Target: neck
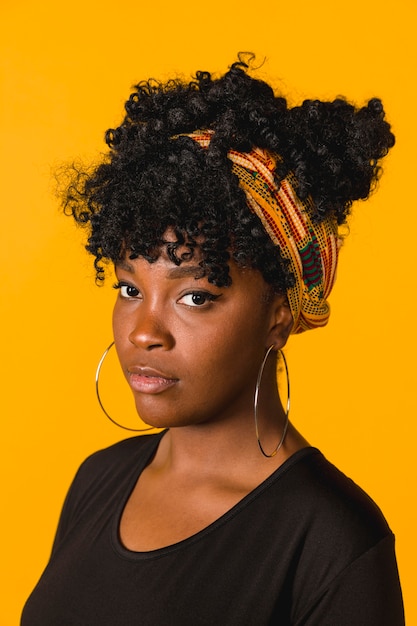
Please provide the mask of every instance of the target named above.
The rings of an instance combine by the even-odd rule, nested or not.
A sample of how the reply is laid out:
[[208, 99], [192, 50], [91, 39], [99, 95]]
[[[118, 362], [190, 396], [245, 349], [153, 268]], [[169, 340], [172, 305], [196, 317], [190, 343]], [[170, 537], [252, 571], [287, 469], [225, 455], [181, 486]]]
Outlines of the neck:
[[[197, 477], [209, 476], [213, 478], [226, 476], [247, 477], [252, 476], [256, 480], [258, 475], [265, 476], [271, 473], [298, 449], [308, 444], [304, 441], [293, 427], [289, 425], [283, 444], [277, 454], [271, 458], [264, 457], [259, 448], [256, 436], [253, 414], [234, 420], [230, 420], [226, 423], [209, 423], [170, 429], [163, 438], [154, 461], [154, 467], [181, 475], [191, 475]], [[275, 449], [282, 436], [286, 421], [285, 414], [280, 404], [273, 409], [259, 411], [259, 432], [264, 450], [269, 453]]]

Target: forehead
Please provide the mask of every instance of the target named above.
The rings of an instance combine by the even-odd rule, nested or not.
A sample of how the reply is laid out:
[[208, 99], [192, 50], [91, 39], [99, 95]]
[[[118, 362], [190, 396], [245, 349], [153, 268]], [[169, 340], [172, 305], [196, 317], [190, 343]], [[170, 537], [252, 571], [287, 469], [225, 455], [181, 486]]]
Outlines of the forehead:
[[166, 266], [166, 277], [170, 279], [179, 279], [188, 277], [203, 278], [205, 274], [204, 269], [193, 260], [183, 262], [182, 264], [178, 266], [168, 259], [166, 254], [161, 254], [155, 262], [151, 263], [140, 257], [137, 259], [131, 260], [128, 256], [123, 260], [116, 262], [115, 267], [132, 274], [136, 272], [138, 268], [138, 260], [139, 260], [150, 265], [163, 264]]
[[[184, 238], [180, 242], [174, 227], [170, 227], [164, 233], [162, 239], [163, 243], [154, 251], [154, 255], [149, 260], [140, 255], [132, 255], [127, 251], [124, 257], [116, 262], [114, 266], [133, 274], [143, 271], [150, 271], [154, 269], [164, 274], [164, 278], [173, 279], [193, 278], [197, 280], [206, 279], [210, 285], [217, 286], [216, 282], [209, 281], [210, 267], [205, 265], [200, 244], [204, 242], [204, 237], [196, 238], [192, 243]], [[249, 298], [249, 293], [260, 296], [262, 301], [266, 302], [270, 300], [273, 290], [263, 277], [260, 271], [249, 267], [241, 267], [231, 257], [225, 262], [228, 268], [231, 281], [227, 283], [227, 289], [233, 291], [237, 289], [246, 291]]]
[[[140, 256], [131, 260], [127, 254], [124, 259], [117, 262], [114, 268], [122, 270], [136, 277], [148, 276], [152, 284], [156, 285], [156, 280], [170, 281], [192, 279], [207, 282], [207, 288], [216, 286], [208, 281], [207, 272], [198, 262], [198, 257], [182, 261], [179, 266], [172, 262], [165, 251], [161, 251], [156, 260], [151, 262]], [[264, 279], [260, 271], [250, 268], [241, 268], [231, 258], [228, 263], [230, 272], [231, 282], [227, 287], [217, 287], [225, 293], [232, 294], [236, 292], [241, 292], [249, 299], [254, 296], [265, 303], [270, 301], [273, 290]]]

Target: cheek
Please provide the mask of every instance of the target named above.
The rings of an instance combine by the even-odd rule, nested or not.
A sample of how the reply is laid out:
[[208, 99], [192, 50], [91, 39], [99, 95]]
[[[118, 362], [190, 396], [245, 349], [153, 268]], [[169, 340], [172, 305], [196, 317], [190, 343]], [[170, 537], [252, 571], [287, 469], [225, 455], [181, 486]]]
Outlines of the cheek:
[[115, 341], [117, 342], [122, 333], [123, 321], [118, 311], [118, 309], [117, 304], [116, 304], [113, 310], [112, 320], [113, 334]]
[[112, 322], [113, 334], [116, 350], [119, 356], [119, 359], [122, 360], [124, 350], [129, 343], [130, 323], [130, 319], [124, 310], [122, 313], [120, 305], [116, 302], [113, 311]]
[[265, 330], [263, 325], [247, 315], [244, 320], [236, 318], [225, 320], [215, 328], [209, 330], [201, 327], [193, 343], [184, 338], [187, 343], [187, 355], [183, 361], [190, 364], [190, 370], [194, 368], [194, 375], [208, 382], [209, 379], [225, 386], [235, 386], [243, 379], [246, 385], [255, 378], [255, 383], [259, 366], [265, 354], [264, 339]]

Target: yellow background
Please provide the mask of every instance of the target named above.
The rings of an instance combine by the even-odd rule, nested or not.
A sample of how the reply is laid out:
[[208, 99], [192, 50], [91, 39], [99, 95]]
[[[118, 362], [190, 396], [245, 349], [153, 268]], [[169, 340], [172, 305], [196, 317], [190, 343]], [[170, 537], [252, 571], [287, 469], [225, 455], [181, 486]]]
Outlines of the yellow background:
[[415, 589], [416, 533], [416, 327], [415, 301], [416, 176], [415, 69], [415, 2], [399, 0], [387, 4], [356, 0], [340, 5], [331, 0], [259, 3], [240, 0], [201, 2], [104, 2], [81, 0], [65, 3], [6, 0], [1, 11], [1, 227], [0, 263], [1, 281], [1, 482], [1, 626], [17, 625], [21, 608], [46, 563], [63, 497], [76, 469], [86, 454], [126, 436], [103, 417], [94, 398], [94, 371], [100, 355], [111, 339], [112, 280], [101, 290], [94, 285], [91, 261], [83, 251], [81, 234], [60, 214], [54, 197], [51, 172], [60, 162], [80, 157], [89, 159], [104, 149], [103, 131], [121, 120], [123, 104], [134, 82], [150, 76], [166, 78], [180, 71], [187, 77], [198, 68], [223, 72], [239, 50], [253, 50], [266, 62], [258, 74], [268, 77], [296, 103], [305, 97], [331, 98], [344, 93], [360, 104], [376, 94], [382, 97], [397, 136], [397, 145], [388, 159], [378, 193], [366, 204], [357, 204], [349, 238], [342, 253], [338, 281], [331, 300], [333, 311], [329, 327], [291, 339], [287, 352], [292, 382], [292, 418], [301, 431], [344, 471], [362, 485], [381, 506], [397, 537], [397, 551], [409, 624], [417, 624]]

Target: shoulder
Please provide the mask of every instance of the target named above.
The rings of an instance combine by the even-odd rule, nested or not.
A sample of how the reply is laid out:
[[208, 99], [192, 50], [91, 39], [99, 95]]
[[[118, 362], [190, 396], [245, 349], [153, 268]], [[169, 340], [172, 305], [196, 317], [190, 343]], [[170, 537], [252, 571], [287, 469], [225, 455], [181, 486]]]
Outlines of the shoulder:
[[343, 537], [354, 536], [364, 550], [375, 544], [391, 532], [380, 509], [368, 494], [352, 480], [325, 458], [321, 452], [315, 448], [309, 448], [292, 458], [285, 473], [286, 493], [293, 510], [301, 514], [309, 528], [316, 532], [321, 534], [325, 533], [328, 541], [333, 537], [340, 541]]
[[140, 472], [146, 465], [155, 452], [162, 434], [144, 435], [128, 438], [90, 455], [80, 466], [69, 489], [64, 507], [64, 512], [83, 509], [87, 503], [105, 500], [131, 481], [134, 476], [138, 476]]
[[310, 448], [295, 454], [283, 468], [282, 483], [279, 493], [279, 506], [284, 507], [293, 536], [302, 554], [300, 561], [304, 564], [306, 572], [315, 572], [317, 577], [323, 582], [330, 579], [387, 537], [393, 535], [379, 507], [359, 486], [331, 463], [316, 448]]
[[380, 509], [370, 496], [357, 484], [334, 465], [326, 459], [320, 451], [313, 449], [312, 453], [302, 459], [294, 473], [294, 479], [297, 486], [297, 490], [304, 499], [308, 501], [314, 514], [320, 511], [322, 516], [328, 516], [334, 522], [342, 519], [346, 522], [374, 527], [385, 536], [388, 527]]
[[143, 458], [154, 453], [163, 433], [158, 434], [135, 436], [118, 442], [108, 447], [95, 452], [86, 458], [79, 468], [76, 477], [88, 478], [89, 476], [94, 477], [94, 475], [121, 470], [127, 469], [131, 464], [135, 464]]
[[[279, 521], [286, 527], [286, 543], [291, 544], [288, 553], [288, 561], [293, 563], [293, 594], [298, 599], [294, 611], [304, 616], [299, 623], [312, 624], [403, 624], [397, 617], [392, 621], [377, 621], [385, 611], [387, 615], [401, 615], [401, 599], [394, 547], [394, 538], [381, 510], [366, 492], [331, 463], [316, 448], [308, 448], [293, 456], [282, 468], [282, 473], [274, 488], [274, 507], [285, 510]], [[358, 599], [364, 596], [369, 600], [368, 614], [375, 617], [358, 621]], [[281, 547], [284, 537], [278, 532]]]

